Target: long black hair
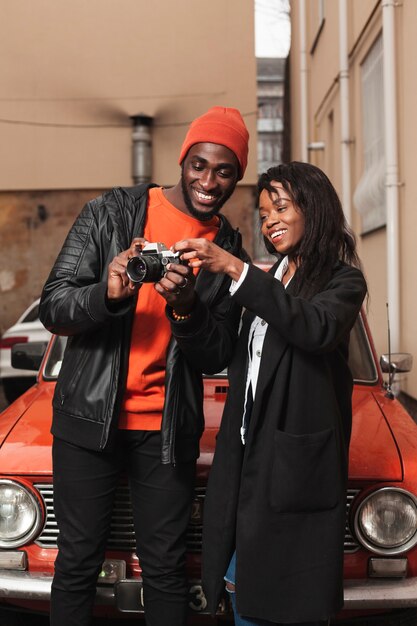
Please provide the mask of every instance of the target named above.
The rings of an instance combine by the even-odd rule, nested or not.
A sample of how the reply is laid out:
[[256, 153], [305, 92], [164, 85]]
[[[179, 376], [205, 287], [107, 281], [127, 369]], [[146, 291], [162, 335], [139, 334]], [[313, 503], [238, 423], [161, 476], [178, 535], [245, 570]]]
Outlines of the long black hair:
[[[295, 205], [304, 215], [304, 235], [295, 252], [297, 259], [298, 267], [293, 279], [294, 283], [292, 288], [295, 294], [305, 297], [310, 297], [319, 291], [327, 284], [338, 261], [361, 268], [361, 264], [356, 251], [356, 239], [345, 219], [341, 203], [334, 187], [322, 170], [312, 164], [294, 161], [287, 164], [283, 164], [270, 168], [258, 178], [258, 204], [261, 191], [266, 190], [272, 195], [276, 194], [276, 189], [271, 185], [272, 181], [281, 183]], [[264, 238], [268, 252], [276, 254], [276, 250], [268, 240]]]

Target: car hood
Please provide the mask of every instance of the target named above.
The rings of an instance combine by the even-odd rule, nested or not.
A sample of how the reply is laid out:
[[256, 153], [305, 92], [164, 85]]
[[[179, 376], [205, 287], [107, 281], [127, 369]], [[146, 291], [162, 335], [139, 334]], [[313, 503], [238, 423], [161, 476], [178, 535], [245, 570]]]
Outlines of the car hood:
[[353, 396], [353, 418], [349, 462], [349, 480], [401, 481], [403, 477], [401, 458], [394, 436], [375, 394], [368, 388], [361, 389], [355, 388]]
[[[52, 399], [54, 384], [43, 384], [33, 387], [2, 413], [0, 421], [0, 470], [3, 475], [13, 474], [18, 475], [49, 475], [52, 471], [51, 445], [52, 439], [50, 432], [52, 416]], [[349, 475], [351, 481], [402, 481], [402, 465], [397, 445], [391, 430], [375, 394], [368, 388], [355, 388], [353, 399], [353, 424], [350, 450]], [[218, 397], [215, 403], [206, 398], [206, 430], [202, 438], [198, 472], [201, 478], [207, 473], [212, 460], [218, 421], [221, 414], [220, 407], [213, 405], [226, 398], [224, 393], [224, 398]]]
[[[353, 399], [353, 417], [349, 464], [349, 478], [351, 482], [380, 482], [389, 481], [398, 482], [403, 480], [402, 462], [397, 443], [387, 417], [384, 412], [383, 392], [377, 387], [354, 386]], [[215, 439], [221, 409], [216, 403], [226, 401], [226, 381], [218, 380], [215, 385], [215, 391], [224, 393], [210, 393], [210, 388], [206, 387], [205, 405], [206, 427], [200, 446], [201, 451], [198, 470], [199, 475], [204, 475], [212, 461]]]
[[0, 425], [0, 472], [4, 475], [12, 474], [17, 475], [50, 475], [52, 471], [52, 459], [51, 454], [52, 436], [50, 432], [52, 417], [52, 406], [53, 384], [44, 384], [34, 386], [19, 398], [1, 414]]

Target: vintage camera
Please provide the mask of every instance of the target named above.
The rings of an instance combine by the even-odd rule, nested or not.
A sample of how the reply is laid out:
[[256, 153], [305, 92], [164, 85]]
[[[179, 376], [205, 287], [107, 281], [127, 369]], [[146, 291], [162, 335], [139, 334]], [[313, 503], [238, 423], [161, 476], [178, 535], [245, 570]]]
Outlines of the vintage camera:
[[150, 243], [144, 246], [142, 250], [138, 252], [138, 256], [133, 257], [127, 262], [126, 273], [130, 280], [135, 283], [150, 283], [157, 282], [165, 275], [167, 265], [171, 263], [180, 264], [187, 264], [180, 259], [180, 253], [168, 250], [164, 244], [159, 243]]

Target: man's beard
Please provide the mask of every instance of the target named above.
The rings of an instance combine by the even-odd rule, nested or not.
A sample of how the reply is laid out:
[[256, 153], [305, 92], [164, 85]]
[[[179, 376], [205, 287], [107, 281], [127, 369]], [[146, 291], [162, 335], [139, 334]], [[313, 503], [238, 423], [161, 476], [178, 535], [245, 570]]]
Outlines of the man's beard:
[[226, 202], [231, 196], [234, 190], [234, 187], [232, 188], [222, 195], [212, 208], [212, 209], [206, 212], [196, 209], [193, 204], [184, 179], [184, 175], [181, 175], [181, 183], [182, 191], [185, 203], [187, 208], [189, 212], [192, 216], [200, 221], [207, 221], [211, 220], [214, 216], [218, 214], [223, 206]]

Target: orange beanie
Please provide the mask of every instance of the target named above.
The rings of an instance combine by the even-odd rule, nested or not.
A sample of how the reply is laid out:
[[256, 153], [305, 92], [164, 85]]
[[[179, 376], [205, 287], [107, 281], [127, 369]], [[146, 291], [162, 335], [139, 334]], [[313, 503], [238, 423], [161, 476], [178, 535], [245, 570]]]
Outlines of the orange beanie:
[[236, 156], [240, 165], [239, 180], [243, 177], [247, 164], [249, 134], [240, 112], [234, 108], [215, 106], [210, 108], [207, 112], [193, 121], [190, 126], [181, 149], [179, 163], [181, 164], [191, 146], [197, 143], [213, 143], [225, 146], [231, 150]]

